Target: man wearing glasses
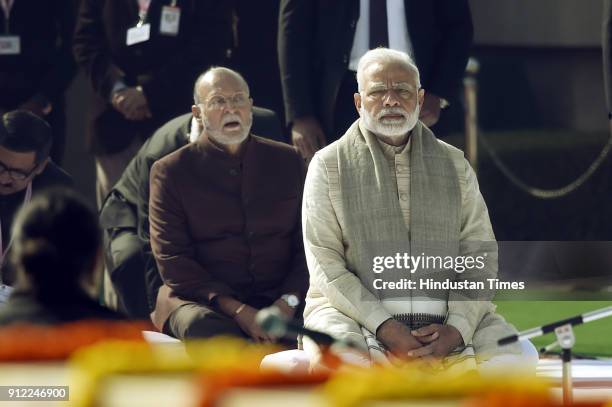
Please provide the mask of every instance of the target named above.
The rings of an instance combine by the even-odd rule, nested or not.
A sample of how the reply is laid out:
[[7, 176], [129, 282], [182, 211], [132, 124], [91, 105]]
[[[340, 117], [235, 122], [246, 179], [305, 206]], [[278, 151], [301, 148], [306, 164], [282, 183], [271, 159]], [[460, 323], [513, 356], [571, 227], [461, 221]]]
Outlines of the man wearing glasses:
[[271, 340], [258, 326], [254, 319], [258, 309], [274, 304], [291, 319], [296, 313], [298, 304], [305, 294], [308, 282], [300, 226], [300, 211], [304, 172], [303, 161], [296, 150], [289, 145], [264, 139], [250, 133], [252, 121], [252, 101], [247, 83], [238, 73], [226, 68], [212, 68], [196, 82], [196, 103], [192, 108], [193, 115], [202, 124], [203, 132], [197, 140], [156, 162], [151, 169], [149, 211], [151, 247], [164, 283], [158, 293], [153, 321], [160, 330], [181, 339], [222, 335], [244, 337], [258, 342]]
[[7, 286], [13, 285], [15, 278], [14, 271], [7, 263], [7, 257], [11, 244], [11, 230], [14, 216], [22, 205], [29, 202], [33, 195], [48, 187], [55, 186], [72, 186], [72, 179], [67, 173], [50, 161], [49, 156], [52, 143], [52, 134], [50, 126], [42, 119], [32, 113], [22, 110], [18, 110], [2, 114], [0, 124], [0, 261], [2, 268], [0, 274], [0, 304], [8, 291]]

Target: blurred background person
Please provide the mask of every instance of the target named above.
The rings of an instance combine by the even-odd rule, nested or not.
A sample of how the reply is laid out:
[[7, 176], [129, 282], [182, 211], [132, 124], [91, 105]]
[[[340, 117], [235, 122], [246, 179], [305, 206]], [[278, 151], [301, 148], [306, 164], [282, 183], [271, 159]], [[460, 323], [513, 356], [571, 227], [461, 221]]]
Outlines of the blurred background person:
[[22, 322], [42, 324], [51, 324], [69, 322], [84, 319], [97, 319], [114, 320], [123, 318], [118, 314], [102, 307], [90, 297], [97, 280], [96, 274], [101, 268], [101, 234], [98, 226], [96, 212], [75, 193], [65, 189], [53, 189], [36, 197], [19, 212], [14, 227], [14, 248], [11, 257], [18, 271], [16, 288], [5, 305], [0, 310], [0, 325]]
[[71, 50], [76, 10], [76, 0], [0, 0], [0, 6], [3, 14], [0, 19], [0, 82], [0, 113], [17, 109], [25, 109], [43, 118], [51, 124], [53, 131], [53, 145], [50, 157], [60, 165], [64, 154], [66, 125], [64, 93], [74, 77], [76, 69]]
[[165, 122], [181, 113], [191, 97], [191, 87], [197, 75], [209, 65], [222, 63], [231, 42], [231, 9], [229, 3], [210, 0], [182, 0], [163, 3], [149, 0], [83, 0], [80, 8], [74, 40], [74, 51], [76, 59], [88, 78], [94, 91], [89, 120], [89, 147], [96, 157], [97, 197], [99, 206], [143, 141]]
[[72, 186], [72, 178], [48, 158], [52, 144], [52, 131], [50, 126], [41, 118], [27, 111], [21, 110], [7, 113], [1, 116], [0, 125], [0, 261], [2, 267], [0, 274], [0, 282], [9, 285], [13, 285], [15, 277], [14, 271], [6, 261], [8, 252], [11, 247], [11, 228], [17, 212], [23, 204], [27, 204], [31, 199], [46, 188], [54, 186]]
[[281, 0], [279, 20], [278, 53], [285, 106], [286, 121], [291, 128], [291, 140], [305, 158], [309, 158], [322, 146], [338, 139], [359, 116], [351, 103], [354, 91], [357, 87], [355, 75], [358, 61], [368, 50], [381, 46], [405, 52], [413, 57], [421, 73], [421, 81], [426, 94], [419, 120], [430, 127], [438, 122], [442, 108], [456, 103], [467, 63], [473, 35], [473, 28], [468, 0], [436, 0], [428, 1], [406, 0], [356, 0], [332, 2], [324, 0]]

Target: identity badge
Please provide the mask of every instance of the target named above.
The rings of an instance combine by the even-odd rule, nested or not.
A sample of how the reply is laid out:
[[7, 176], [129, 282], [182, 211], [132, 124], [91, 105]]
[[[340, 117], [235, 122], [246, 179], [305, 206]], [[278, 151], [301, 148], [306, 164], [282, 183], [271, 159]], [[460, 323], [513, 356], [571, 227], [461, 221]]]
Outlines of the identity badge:
[[127, 30], [127, 34], [126, 45], [129, 46], [140, 43], [148, 41], [150, 38], [150, 24], [147, 23], [131, 28]]
[[0, 36], [0, 55], [17, 55], [21, 53], [21, 45], [19, 36], [12, 36], [6, 35], [8, 36]]
[[171, 6], [163, 6], [160, 23], [160, 33], [166, 35], [170, 35], [174, 36], [178, 35], [179, 31], [180, 15], [180, 8]]

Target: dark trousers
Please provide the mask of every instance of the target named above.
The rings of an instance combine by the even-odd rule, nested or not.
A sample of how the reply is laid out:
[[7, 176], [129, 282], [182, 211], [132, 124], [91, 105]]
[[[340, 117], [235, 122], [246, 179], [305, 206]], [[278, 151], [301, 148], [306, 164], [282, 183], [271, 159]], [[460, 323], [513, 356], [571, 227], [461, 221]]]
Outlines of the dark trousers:
[[215, 336], [228, 336], [239, 337], [247, 339], [247, 335], [243, 332], [235, 321], [209, 307], [195, 303], [188, 303], [181, 306], [171, 313], [163, 329], [164, 333], [175, 337], [181, 340], [209, 338]]
[[[229, 336], [241, 338], [249, 340], [250, 338], [238, 325], [234, 320], [215, 310], [207, 306], [196, 303], [188, 303], [182, 305], [171, 313], [163, 328], [163, 333], [174, 337], [181, 340], [190, 339], [199, 339], [208, 338], [216, 336]], [[295, 349], [297, 346], [297, 335], [288, 335], [284, 338], [280, 339], [278, 343], [282, 346], [288, 349]], [[301, 325], [301, 317], [302, 313], [301, 306], [296, 315]], [[259, 310], [264, 307], [259, 304], [250, 304]], [[266, 306], [272, 305], [268, 303]]]
[[354, 105], [354, 94], [358, 92], [356, 73], [347, 69], [345, 74], [337, 96], [334, 112], [334, 134], [326, 134], [328, 144], [329, 144], [343, 136], [353, 122], [359, 118], [359, 114]]

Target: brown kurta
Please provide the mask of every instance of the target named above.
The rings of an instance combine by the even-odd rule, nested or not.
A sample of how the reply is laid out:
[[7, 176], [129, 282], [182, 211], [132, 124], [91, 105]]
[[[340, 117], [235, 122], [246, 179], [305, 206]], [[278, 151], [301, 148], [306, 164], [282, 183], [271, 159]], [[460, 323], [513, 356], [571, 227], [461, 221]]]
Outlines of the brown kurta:
[[246, 303], [261, 303], [261, 299], [273, 301], [287, 292], [305, 293], [308, 285], [308, 276], [304, 256], [300, 224], [300, 213], [304, 174], [303, 161], [293, 147], [250, 135], [239, 156], [230, 156], [203, 137], [156, 162], [151, 171], [150, 194], [150, 221], [151, 245], [164, 285], [159, 292], [153, 321], [160, 330], [172, 311], [185, 302], [207, 303], [211, 293], [230, 295]]

